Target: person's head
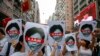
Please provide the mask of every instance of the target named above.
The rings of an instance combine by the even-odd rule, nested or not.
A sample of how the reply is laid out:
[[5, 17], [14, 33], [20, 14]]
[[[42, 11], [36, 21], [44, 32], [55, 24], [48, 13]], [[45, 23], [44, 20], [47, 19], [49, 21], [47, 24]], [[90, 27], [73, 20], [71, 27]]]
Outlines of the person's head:
[[62, 26], [60, 25], [54, 25], [50, 28], [49, 32], [50, 36], [55, 40], [58, 42], [62, 40], [62, 36], [64, 35]]
[[31, 49], [35, 51], [41, 47], [44, 42], [44, 38], [45, 36], [44, 32], [42, 28], [33, 27], [31, 28], [26, 31], [25, 38], [26, 42], [30, 48]]
[[90, 41], [82, 39], [80, 43], [81, 43], [81, 45], [88, 49], [90, 44]]
[[90, 24], [85, 24], [81, 27], [81, 31], [84, 36], [89, 36], [91, 33], [93, 29], [92, 25]]
[[15, 52], [24, 51], [22, 48], [24, 48], [23, 37], [23, 35], [21, 35], [19, 39], [19, 41], [16, 45], [15, 48]]
[[9, 38], [17, 39], [20, 33], [20, 29], [17, 23], [12, 23], [9, 25], [8, 26], [6, 29], [7, 34], [11, 37]]
[[73, 47], [75, 43], [75, 38], [74, 40], [73, 36], [68, 36], [65, 40], [67, 45], [70, 47]]

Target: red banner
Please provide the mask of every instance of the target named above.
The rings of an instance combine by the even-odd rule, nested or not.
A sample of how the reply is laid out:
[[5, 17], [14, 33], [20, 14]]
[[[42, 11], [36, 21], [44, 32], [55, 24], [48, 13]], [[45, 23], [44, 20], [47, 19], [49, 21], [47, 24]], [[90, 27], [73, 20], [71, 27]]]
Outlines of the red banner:
[[28, 0], [24, 0], [24, 2], [22, 2], [21, 8], [22, 6], [22, 11], [25, 12], [29, 10], [30, 8], [30, 1]]
[[40, 39], [32, 37], [30, 37], [26, 36], [25, 39], [26, 41], [35, 42], [43, 44], [44, 43], [44, 39]]
[[80, 12], [78, 16], [75, 16], [76, 21], [78, 18], [79, 22], [83, 19], [86, 14], [88, 14], [88, 15], [93, 17], [93, 19], [96, 19], [96, 3], [94, 2], [92, 3], [85, 8]]
[[12, 19], [10, 18], [6, 18], [2, 20], [2, 23], [3, 27], [6, 27], [7, 23]]

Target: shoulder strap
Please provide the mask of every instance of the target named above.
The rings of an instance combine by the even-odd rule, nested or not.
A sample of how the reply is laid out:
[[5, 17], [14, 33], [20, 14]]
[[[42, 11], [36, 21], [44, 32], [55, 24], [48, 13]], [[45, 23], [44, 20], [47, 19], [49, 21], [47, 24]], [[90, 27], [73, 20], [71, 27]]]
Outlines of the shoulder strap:
[[9, 56], [10, 49], [11, 43], [8, 43], [7, 51], [6, 52], [6, 56]]

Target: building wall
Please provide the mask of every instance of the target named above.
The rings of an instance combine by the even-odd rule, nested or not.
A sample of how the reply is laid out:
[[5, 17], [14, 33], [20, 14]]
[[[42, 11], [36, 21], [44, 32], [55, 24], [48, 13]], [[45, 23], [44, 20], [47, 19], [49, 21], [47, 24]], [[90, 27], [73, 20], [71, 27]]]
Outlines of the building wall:
[[55, 12], [56, 10], [55, 15], [58, 20], [65, 20], [66, 24], [65, 27], [66, 25], [66, 31], [70, 32], [73, 31], [73, 7], [72, 3], [73, 5], [73, 0], [57, 0], [56, 7]]
[[23, 17], [25, 21], [29, 21], [37, 23], [41, 22], [40, 21], [40, 15], [38, 2], [35, 0], [30, 0], [30, 9], [26, 12], [23, 13]]
[[38, 2], [36, 0], [35, 5], [35, 15], [34, 22], [39, 23], [40, 23], [40, 19], [39, 8]]
[[57, 0], [56, 6], [55, 9], [55, 13], [57, 20], [65, 20], [65, 0]]
[[73, 0], [65, 0], [66, 4], [66, 15], [65, 13], [66, 17], [65, 21], [66, 19], [66, 31], [72, 32], [73, 30], [73, 25], [74, 27], [73, 20]]
[[0, 2], [0, 12], [6, 15], [7, 16], [13, 18], [11, 17], [15, 18], [19, 18], [21, 13], [20, 14], [20, 10], [11, 4], [14, 4], [14, 1], [3, 0], [1, 1]]

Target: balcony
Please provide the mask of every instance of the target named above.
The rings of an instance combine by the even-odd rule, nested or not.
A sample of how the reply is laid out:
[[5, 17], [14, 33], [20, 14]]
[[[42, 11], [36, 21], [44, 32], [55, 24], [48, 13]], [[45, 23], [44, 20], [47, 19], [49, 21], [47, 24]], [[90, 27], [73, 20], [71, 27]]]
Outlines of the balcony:
[[12, 9], [9, 7], [3, 2], [1, 3], [0, 4], [0, 11], [6, 15], [10, 17], [12, 16]]
[[80, 11], [82, 11], [87, 5], [88, 4], [84, 4], [84, 5], [80, 7]]
[[13, 14], [17, 16], [18, 17], [20, 17], [21, 13], [18, 9], [14, 9], [16, 10], [13, 10]]
[[87, 4], [85, 0], [84, 0], [80, 2], [80, 10], [82, 10], [85, 6], [86, 8]]
[[12, 8], [8, 6], [7, 7], [7, 3], [6, 5], [3, 1], [1, 4], [0, 2], [0, 11], [6, 15], [10, 17], [14, 16], [13, 15], [13, 14], [18, 17], [21, 15], [19, 14], [21, 14], [19, 9], [13, 7], [14, 10], [12, 10]]

